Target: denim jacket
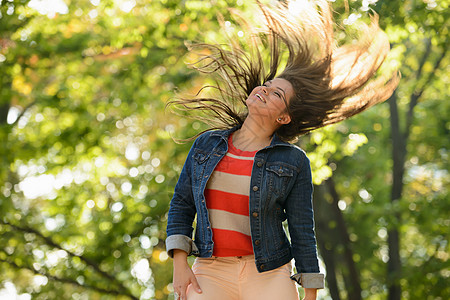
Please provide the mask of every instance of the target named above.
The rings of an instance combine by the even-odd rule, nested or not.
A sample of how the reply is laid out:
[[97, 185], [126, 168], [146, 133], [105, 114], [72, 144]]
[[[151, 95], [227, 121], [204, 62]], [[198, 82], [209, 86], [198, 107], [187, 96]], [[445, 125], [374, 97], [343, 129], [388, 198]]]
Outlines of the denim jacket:
[[[270, 145], [258, 151], [255, 156], [251, 176], [249, 204], [251, 236], [256, 266], [259, 272], [269, 271], [288, 263], [294, 258], [297, 271], [291, 278], [306, 288], [323, 288], [324, 277], [319, 272], [314, 226], [312, 202], [312, 180], [309, 160], [302, 149], [282, 141], [275, 135]], [[196, 139], [190, 150], [178, 181], [170, 205], [168, 217], [166, 248], [172, 258], [173, 249], [181, 249], [192, 255], [203, 257], [211, 257], [213, 252], [212, 230], [205, 201], [204, 190], [210, 177], [216, 166], [228, 150], [228, 136], [239, 127], [227, 130], [206, 132]], [[282, 222], [287, 219], [291, 243], [287, 238]], [[192, 239], [194, 217], [197, 215], [195, 235], [195, 243]]]

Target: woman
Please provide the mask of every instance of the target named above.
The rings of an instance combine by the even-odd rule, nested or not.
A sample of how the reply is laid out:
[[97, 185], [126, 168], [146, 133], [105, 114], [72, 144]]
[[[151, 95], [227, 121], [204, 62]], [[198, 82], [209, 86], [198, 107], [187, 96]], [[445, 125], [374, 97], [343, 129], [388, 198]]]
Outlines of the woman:
[[[219, 98], [208, 97], [182, 98], [172, 102], [187, 110], [196, 109], [210, 114], [203, 117], [215, 130], [199, 134], [190, 151], [175, 189], [168, 216], [166, 249], [174, 261], [174, 291], [182, 299], [299, 299], [294, 280], [305, 288], [305, 299], [316, 299], [316, 290], [323, 287], [323, 276], [319, 270], [316, 247], [312, 203], [312, 184], [309, 160], [301, 149], [288, 142], [310, 131], [345, 119], [387, 99], [392, 93], [398, 82], [398, 77], [394, 73], [373, 77], [389, 51], [389, 44], [374, 18], [370, 27], [365, 30], [365, 36], [348, 46], [335, 47], [330, 9], [326, 1], [305, 2], [300, 13], [301, 19], [290, 13], [289, 6], [270, 7], [259, 4], [260, 13], [265, 21], [258, 29], [241, 19], [240, 24], [245, 27], [248, 37], [244, 45], [231, 38], [228, 46], [209, 44], [198, 44], [207, 54], [194, 67], [200, 71], [215, 76]], [[192, 270], [187, 263], [187, 256], [192, 254], [197, 256]], [[286, 236], [282, 224], [287, 219], [290, 241]], [[264, 55], [270, 57], [269, 70], [264, 69]], [[295, 259], [296, 274], [291, 276], [291, 258]], [[192, 239], [193, 222], [196, 216], [195, 243]]]

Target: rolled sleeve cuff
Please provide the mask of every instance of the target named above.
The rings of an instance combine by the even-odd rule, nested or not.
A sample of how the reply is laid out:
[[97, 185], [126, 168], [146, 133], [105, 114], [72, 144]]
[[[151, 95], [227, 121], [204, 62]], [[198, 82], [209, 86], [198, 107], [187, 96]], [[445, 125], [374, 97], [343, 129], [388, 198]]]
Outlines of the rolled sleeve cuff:
[[166, 238], [166, 250], [168, 254], [172, 259], [173, 257], [173, 250], [175, 249], [179, 249], [184, 251], [190, 255], [198, 255], [199, 251], [192, 239], [187, 236], [178, 234], [174, 235], [172, 235]]
[[299, 273], [292, 275], [290, 278], [295, 281], [299, 284], [304, 288], [312, 288], [323, 289], [324, 287], [324, 274], [320, 273]]

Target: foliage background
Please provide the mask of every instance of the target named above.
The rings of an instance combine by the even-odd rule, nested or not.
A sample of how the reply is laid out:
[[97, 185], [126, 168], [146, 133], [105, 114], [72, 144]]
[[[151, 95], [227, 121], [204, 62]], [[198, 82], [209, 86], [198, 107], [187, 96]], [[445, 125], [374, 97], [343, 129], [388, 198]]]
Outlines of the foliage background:
[[[191, 137], [205, 127], [198, 122], [165, 111], [164, 106], [177, 89], [194, 94], [207, 80], [185, 67], [188, 59], [184, 40], [221, 40], [216, 17], [220, 11], [228, 21], [227, 6], [246, 11], [251, 4], [240, 0], [193, 1], [89, 0], [0, 0], [0, 299], [23, 299], [173, 299], [171, 262], [164, 249], [166, 215], [172, 192], [190, 144], [174, 144], [172, 137]], [[327, 288], [319, 292], [319, 299], [450, 299], [448, 228], [450, 224], [448, 193], [449, 104], [448, 29], [448, 0], [340, 1], [333, 2], [337, 21], [348, 26], [360, 19], [366, 20], [371, 9], [379, 13], [381, 26], [389, 35], [392, 51], [388, 65], [399, 68], [403, 78], [392, 99], [352, 119], [301, 138], [299, 142], [311, 158], [316, 186], [315, 199], [318, 242], [323, 271], [327, 273]], [[239, 31], [231, 22], [230, 30]]]

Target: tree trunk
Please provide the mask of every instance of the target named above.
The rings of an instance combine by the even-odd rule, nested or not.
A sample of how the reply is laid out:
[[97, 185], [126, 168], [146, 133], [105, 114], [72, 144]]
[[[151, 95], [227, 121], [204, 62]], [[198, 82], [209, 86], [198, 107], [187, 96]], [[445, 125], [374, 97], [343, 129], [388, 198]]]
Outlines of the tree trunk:
[[326, 267], [327, 274], [326, 278], [327, 286], [330, 292], [330, 295], [333, 300], [341, 300], [336, 277], [337, 273], [335, 254], [333, 250], [335, 242], [332, 240], [336, 236], [328, 224], [331, 221], [328, 214], [330, 205], [327, 201], [325, 197], [326, 190], [324, 185], [314, 186], [314, 198], [315, 226], [317, 234], [317, 240], [319, 251]]
[[[338, 275], [342, 276], [347, 294], [347, 299], [354, 300], [361, 300], [361, 289], [359, 275], [357, 268], [353, 260], [353, 253], [351, 249], [351, 242], [345, 220], [337, 204], [340, 198], [334, 186], [334, 181], [330, 178], [320, 186], [315, 186], [314, 193], [314, 200], [317, 238], [320, 252], [326, 266], [327, 272], [327, 285], [330, 291], [330, 294], [333, 300], [341, 300], [339, 292], [337, 280]], [[342, 254], [336, 251], [340, 246], [344, 250]]]
[[6, 124], [7, 122], [7, 117], [9, 109], [9, 103], [6, 103], [0, 106], [0, 125]]
[[336, 219], [337, 224], [337, 228], [340, 236], [341, 241], [344, 247], [344, 254], [345, 264], [347, 265], [347, 269], [349, 273], [348, 279], [348, 283], [346, 284], [349, 297], [349, 299], [356, 300], [361, 300], [361, 289], [359, 275], [357, 268], [353, 259], [353, 252], [351, 248], [351, 242], [349, 236], [348, 230], [342, 213], [338, 206], [338, 202], [340, 198], [337, 192], [333, 178], [331, 176], [325, 183], [330, 194], [332, 198], [332, 207], [334, 211]]
[[[401, 133], [400, 126], [397, 103], [397, 95], [395, 92], [389, 100], [390, 110], [391, 133], [392, 143], [393, 171], [393, 180], [391, 194], [391, 201], [392, 207], [396, 207], [396, 204], [401, 197], [403, 186], [404, 162], [406, 154], [406, 149], [404, 137]], [[401, 287], [399, 281], [401, 277], [400, 243], [398, 228], [401, 221], [399, 213], [394, 211], [393, 218], [395, 218], [388, 229], [388, 239], [389, 255], [388, 268], [387, 283], [389, 291], [388, 300], [401, 300]]]

